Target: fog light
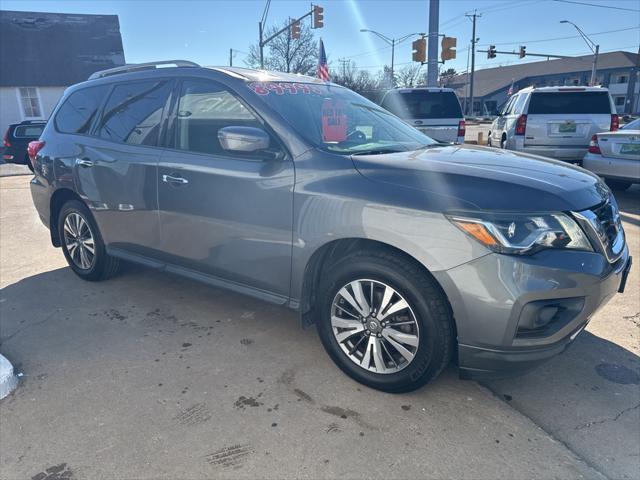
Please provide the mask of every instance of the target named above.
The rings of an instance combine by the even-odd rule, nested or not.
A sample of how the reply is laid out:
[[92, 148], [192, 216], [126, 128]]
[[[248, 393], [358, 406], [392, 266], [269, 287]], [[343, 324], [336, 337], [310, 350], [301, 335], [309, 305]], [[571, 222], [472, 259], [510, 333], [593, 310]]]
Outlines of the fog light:
[[537, 317], [534, 321], [535, 328], [541, 327], [549, 323], [559, 311], [559, 307], [555, 306], [547, 306], [540, 309]]

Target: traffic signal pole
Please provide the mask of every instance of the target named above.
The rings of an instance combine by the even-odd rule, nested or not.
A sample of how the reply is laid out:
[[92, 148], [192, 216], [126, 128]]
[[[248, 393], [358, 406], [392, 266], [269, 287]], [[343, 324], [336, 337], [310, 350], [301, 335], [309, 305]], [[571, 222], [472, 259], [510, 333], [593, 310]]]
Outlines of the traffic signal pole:
[[439, 17], [439, 0], [430, 0], [429, 7], [429, 23], [427, 69], [427, 87], [437, 87], [438, 77], [438, 61]]
[[472, 18], [471, 60], [470, 86], [469, 95], [469, 102], [467, 106], [467, 115], [473, 115], [474, 105], [474, 83], [475, 61], [475, 46], [477, 42], [476, 35], [476, 18], [482, 16], [475, 11], [473, 14], [465, 14], [465, 16]]

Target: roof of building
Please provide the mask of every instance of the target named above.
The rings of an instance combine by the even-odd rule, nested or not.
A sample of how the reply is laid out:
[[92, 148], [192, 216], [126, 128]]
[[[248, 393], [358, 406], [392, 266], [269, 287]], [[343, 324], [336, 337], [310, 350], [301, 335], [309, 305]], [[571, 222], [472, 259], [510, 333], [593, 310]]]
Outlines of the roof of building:
[[[474, 73], [474, 97], [482, 97], [509, 87], [512, 81], [517, 83], [528, 78], [550, 75], [590, 72], [592, 67], [593, 55], [526, 63], [478, 70]], [[597, 66], [598, 70], [622, 68], [630, 68], [634, 66], [638, 55], [630, 52], [618, 51], [599, 54]], [[446, 83], [451, 86], [460, 87], [468, 82], [466, 73], [454, 77]], [[459, 89], [458, 93], [464, 96], [463, 89]]]
[[118, 17], [114, 15], [69, 14], [13, 11], [0, 11], [0, 86], [67, 86], [87, 79], [93, 72], [124, 64], [125, 61]]

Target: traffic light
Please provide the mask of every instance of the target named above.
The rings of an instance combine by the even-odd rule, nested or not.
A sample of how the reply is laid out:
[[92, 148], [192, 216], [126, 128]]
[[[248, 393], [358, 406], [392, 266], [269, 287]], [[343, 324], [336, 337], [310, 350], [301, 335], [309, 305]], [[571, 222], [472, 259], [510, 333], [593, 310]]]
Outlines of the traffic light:
[[490, 59], [495, 58], [496, 56], [496, 49], [495, 45], [490, 45], [488, 50], [487, 53], [487, 58]]
[[315, 29], [324, 27], [323, 26], [323, 8], [317, 5], [313, 5], [313, 28]]
[[426, 38], [421, 38], [412, 42], [412, 50], [413, 48], [412, 57], [413, 61], [424, 63], [426, 60]]
[[300, 21], [296, 21], [291, 24], [291, 28], [290, 33], [292, 39], [298, 39], [300, 38], [301, 30]]
[[524, 58], [526, 55], [526, 46], [520, 46], [519, 49], [519, 58]]
[[442, 52], [441, 53], [441, 59], [443, 62], [447, 60], [451, 60], [456, 58], [456, 50], [455, 50], [457, 43], [457, 39], [454, 37], [446, 37], [446, 36], [442, 38], [441, 45]]

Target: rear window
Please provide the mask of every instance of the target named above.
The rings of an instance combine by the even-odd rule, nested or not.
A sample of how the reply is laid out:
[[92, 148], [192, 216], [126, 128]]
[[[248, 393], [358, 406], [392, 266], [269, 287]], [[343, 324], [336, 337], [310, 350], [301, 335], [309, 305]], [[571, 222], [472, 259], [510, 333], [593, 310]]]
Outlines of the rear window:
[[39, 138], [44, 128], [44, 125], [23, 125], [15, 127], [14, 134], [15, 138], [28, 137]]
[[96, 116], [101, 103], [108, 90], [108, 85], [85, 88], [74, 92], [63, 102], [54, 119], [54, 124], [57, 130], [64, 133], [88, 134], [92, 124]]
[[611, 107], [608, 92], [602, 92], [584, 91], [582, 92], [544, 92], [533, 93], [530, 100], [528, 114], [611, 114]]
[[462, 118], [462, 113], [460, 104], [454, 92], [432, 92], [424, 90], [407, 90], [406, 92], [398, 91], [389, 93], [384, 99], [382, 103], [382, 107], [399, 117], [405, 119], [426, 119], [449, 118]]

